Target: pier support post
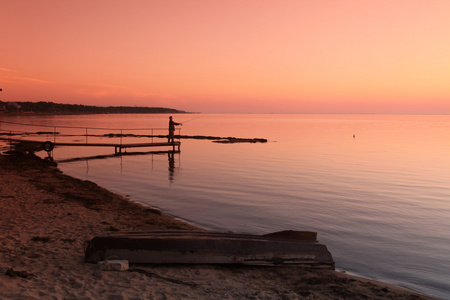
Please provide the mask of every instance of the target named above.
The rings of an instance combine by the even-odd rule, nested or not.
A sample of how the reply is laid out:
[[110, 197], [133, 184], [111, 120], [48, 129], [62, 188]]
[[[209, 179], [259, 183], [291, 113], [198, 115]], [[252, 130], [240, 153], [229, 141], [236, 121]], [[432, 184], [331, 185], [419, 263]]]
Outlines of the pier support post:
[[122, 147], [119, 145], [118, 147], [116, 144], [115, 149], [115, 155], [121, 154]]

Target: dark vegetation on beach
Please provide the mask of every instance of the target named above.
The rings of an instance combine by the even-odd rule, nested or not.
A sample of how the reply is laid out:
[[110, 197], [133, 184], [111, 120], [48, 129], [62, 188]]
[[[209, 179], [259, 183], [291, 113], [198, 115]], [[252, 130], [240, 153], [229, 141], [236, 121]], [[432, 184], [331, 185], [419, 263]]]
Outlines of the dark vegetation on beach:
[[37, 102], [6, 102], [0, 101], [0, 112], [7, 113], [34, 113], [57, 114], [140, 114], [138, 113], [146, 114], [169, 113], [173, 114], [180, 113], [187, 113], [184, 111], [169, 108], [159, 107], [152, 107], [108, 106], [107, 107], [73, 104], [62, 104], [58, 103], [41, 101]]

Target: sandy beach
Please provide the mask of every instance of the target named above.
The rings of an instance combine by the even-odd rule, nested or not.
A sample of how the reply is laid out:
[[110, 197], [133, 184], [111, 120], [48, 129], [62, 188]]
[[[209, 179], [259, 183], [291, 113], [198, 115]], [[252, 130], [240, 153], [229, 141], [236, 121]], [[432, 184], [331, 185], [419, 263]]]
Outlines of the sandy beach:
[[268, 267], [189, 265], [135, 265], [127, 272], [101, 271], [97, 265], [84, 263], [84, 242], [99, 234], [111, 231], [132, 231], [162, 229], [199, 229], [158, 211], [138, 205], [121, 196], [110, 192], [89, 181], [83, 181], [64, 175], [54, 163], [48, 162], [29, 154], [17, 154], [0, 156], [0, 299], [7, 299], [437, 299], [399, 287], [330, 270], [319, 270], [297, 267]]

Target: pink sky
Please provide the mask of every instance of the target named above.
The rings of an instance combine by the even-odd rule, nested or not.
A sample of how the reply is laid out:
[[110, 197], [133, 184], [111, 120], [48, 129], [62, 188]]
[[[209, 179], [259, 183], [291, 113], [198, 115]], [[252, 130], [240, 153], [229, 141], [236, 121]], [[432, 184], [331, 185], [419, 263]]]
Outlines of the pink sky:
[[0, 101], [50, 101], [60, 103], [99, 105], [160, 106], [199, 112], [301, 113], [306, 112], [367, 113], [450, 113], [450, 0], [369, 1], [360, 0], [324, 1], [290, 0], [279, 1], [253, 0], [240, 1], [182, 0], [178, 1], [124, 0], [85, 0], [71, 1], [49, 0], [2, 1], [0, 15]]

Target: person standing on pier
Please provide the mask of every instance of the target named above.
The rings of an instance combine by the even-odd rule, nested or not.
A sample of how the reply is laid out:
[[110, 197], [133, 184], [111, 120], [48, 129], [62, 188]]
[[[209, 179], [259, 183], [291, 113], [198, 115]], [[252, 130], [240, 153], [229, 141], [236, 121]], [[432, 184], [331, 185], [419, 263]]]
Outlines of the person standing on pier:
[[169, 118], [169, 129], [168, 142], [174, 142], [174, 136], [175, 126], [178, 125], [182, 125], [182, 123], [173, 122], [172, 117], [171, 115]]

